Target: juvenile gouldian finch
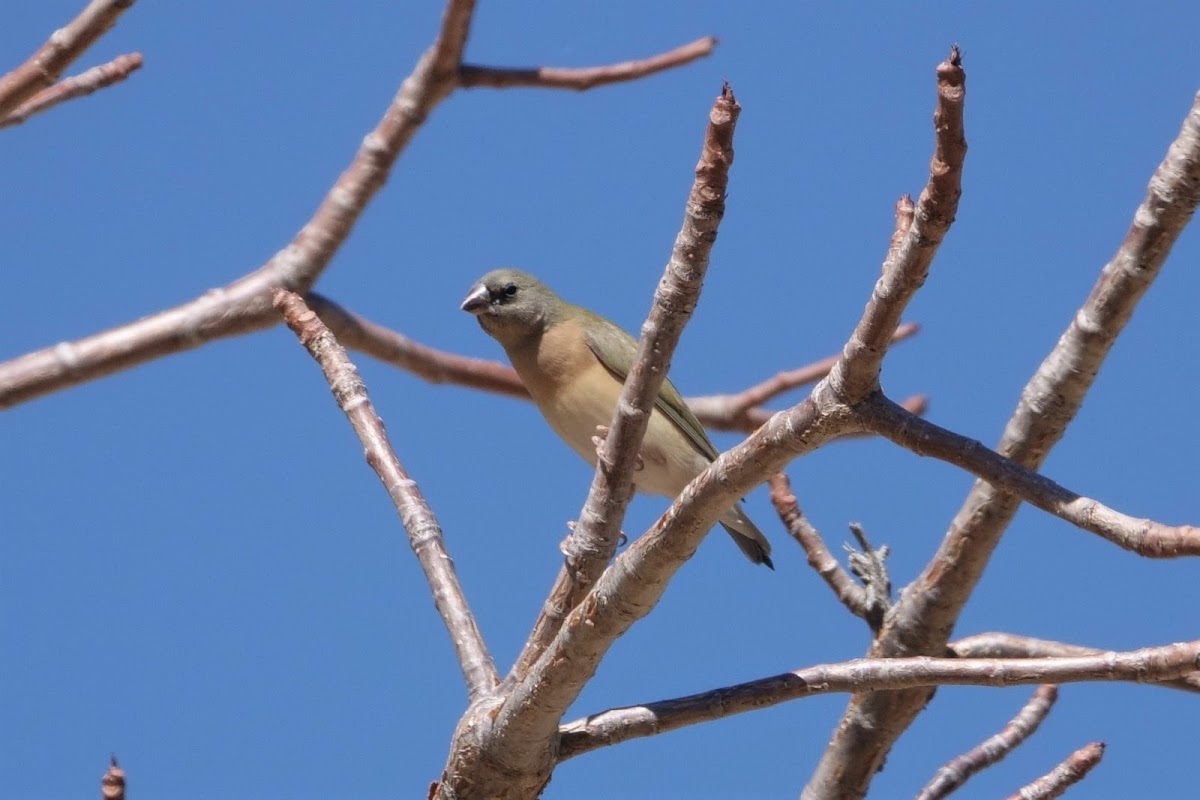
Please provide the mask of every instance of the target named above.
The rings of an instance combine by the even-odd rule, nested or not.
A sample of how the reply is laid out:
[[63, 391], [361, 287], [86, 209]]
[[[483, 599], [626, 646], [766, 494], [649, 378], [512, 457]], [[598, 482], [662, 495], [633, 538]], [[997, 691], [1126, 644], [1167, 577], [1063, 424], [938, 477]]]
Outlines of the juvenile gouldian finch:
[[[594, 466], [597, 460], [596, 436], [598, 427], [610, 425], [622, 386], [636, 356], [636, 340], [606, 318], [563, 300], [532, 275], [515, 269], [500, 269], [487, 273], [472, 288], [460, 307], [475, 316], [483, 330], [499, 342], [549, 425], [573, 450]], [[638, 491], [674, 498], [719, 455], [703, 428], [670, 381], [665, 379], [656, 400], [640, 450], [642, 465], [633, 478]], [[773, 568], [769, 542], [745, 514], [740, 504], [734, 504], [721, 516], [720, 523], [751, 562]]]

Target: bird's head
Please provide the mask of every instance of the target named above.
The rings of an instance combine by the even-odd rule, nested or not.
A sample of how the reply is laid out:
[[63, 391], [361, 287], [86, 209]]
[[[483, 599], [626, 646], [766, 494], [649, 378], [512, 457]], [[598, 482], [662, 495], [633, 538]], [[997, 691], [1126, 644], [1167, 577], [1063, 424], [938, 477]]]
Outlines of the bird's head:
[[504, 268], [491, 271], [477, 281], [461, 304], [461, 309], [475, 315], [482, 329], [506, 347], [520, 342], [544, 330], [560, 316], [565, 305], [557, 295], [534, 276], [516, 269]]

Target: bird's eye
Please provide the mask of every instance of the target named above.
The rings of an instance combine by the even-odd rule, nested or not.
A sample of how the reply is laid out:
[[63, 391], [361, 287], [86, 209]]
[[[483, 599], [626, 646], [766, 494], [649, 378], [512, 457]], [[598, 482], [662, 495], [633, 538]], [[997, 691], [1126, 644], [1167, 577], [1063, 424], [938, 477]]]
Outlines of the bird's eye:
[[511, 283], [506, 285], [503, 289], [503, 293], [505, 297], [510, 298], [514, 297], [518, 291], [518, 287], [514, 284]]

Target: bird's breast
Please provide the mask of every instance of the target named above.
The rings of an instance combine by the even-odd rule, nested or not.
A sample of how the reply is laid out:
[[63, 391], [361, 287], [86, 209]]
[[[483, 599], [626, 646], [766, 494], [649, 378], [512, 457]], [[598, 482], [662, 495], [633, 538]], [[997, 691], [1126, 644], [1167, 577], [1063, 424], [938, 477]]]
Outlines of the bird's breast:
[[[597, 435], [597, 427], [611, 424], [622, 385], [596, 358], [573, 323], [564, 323], [544, 333], [538, 348], [529, 348], [523, 353], [510, 353], [510, 358], [539, 409], [553, 430], [579, 455], [593, 466], [598, 458], [592, 438]], [[707, 466], [708, 461], [667, 417], [656, 409], [652, 413], [641, 450], [642, 466], [633, 477], [639, 491], [671, 497], [677, 496], [687, 484]]]

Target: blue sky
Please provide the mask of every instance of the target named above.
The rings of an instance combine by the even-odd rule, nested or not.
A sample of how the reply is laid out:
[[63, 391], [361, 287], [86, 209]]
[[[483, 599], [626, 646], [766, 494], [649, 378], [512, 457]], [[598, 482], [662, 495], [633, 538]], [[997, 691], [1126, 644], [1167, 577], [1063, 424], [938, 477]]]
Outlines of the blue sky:
[[[711, 33], [722, 40], [713, 57], [665, 76], [585, 93], [473, 90], [453, 95], [420, 132], [318, 286], [334, 300], [423, 342], [474, 356], [503, 354], [456, 305], [475, 277], [498, 264], [518, 264], [633, 330], [641, 322], [677, 231], [709, 104], [727, 78], [743, 105], [728, 205], [700, 306], [675, 357], [672, 375], [686, 395], [730, 391], [837, 350], [860, 314], [886, 249], [896, 196], [922, 188], [931, 151], [935, 66], [958, 41], [968, 73], [967, 158], [959, 217], [907, 316], [925, 329], [888, 356], [882, 381], [893, 396], [929, 393], [933, 421], [994, 444], [1020, 392], [1122, 239], [1146, 184], [1200, 87], [1194, 4], [806, 4], [609, 1], [480, 5], [468, 50], [469, 61], [509, 65], [592, 65], [648, 55]], [[7, 645], [0, 713], [9, 731], [0, 762], [13, 795], [40, 798], [93, 795], [110, 751], [124, 762], [137, 795], [177, 797], [419, 797], [441, 769], [449, 735], [466, 701], [459, 671], [395, 513], [313, 363], [284, 328], [171, 357], [8, 410], [0, 421], [0, 634]], [[138, 49], [147, 64], [126, 83], [3, 131], [1, 359], [88, 334], [192, 298], [258, 267], [306, 221], [437, 29], [439, 3], [276, 3], [138, 3], [78, 65], [79, 70]], [[492, 652], [505, 669], [522, 643], [560, 561], [557, 546], [586, 495], [591, 471], [552, 436], [530, 404], [423, 381], [356, 357], [399, 453], [435, 509]], [[865, 652], [867, 629], [843, 611], [788, 540], [760, 488], [747, 509], [775, 542], [777, 573], [750, 567], [718, 533], [680, 573], [656, 611], [616, 645], [570, 716], [693, 692]], [[1194, 329], [1200, 239], [1188, 230], [1109, 359], [1079, 417], [1044, 469], [1055, 480], [1133, 515], [1195, 524], [1200, 361]], [[1194, 638], [1195, 564], [1144, 561], [1028, 507], [1011, 526], [957, 632], [1005, 631], [1127, 649]], [[558, 769], [547, 798], [794, 796], [807, 778], [846, 702], [832, 695], [595, 752]], [[1042, 731], [1001, 765], [976, 778], [963, 796], [1006, 795], [1090, 740], [1106, 740], [1109, 752], [1080, 797], [1184, 796], [1194, 791], [1194, 735], [1200, 699], [1146, 686], [1068, 686]], [[788, 468], [804, 508], [836, 550], [853, 520], [890, 548], [893, 584], [906, 585], [930, 556], [972, 480], [958, 470], [877, 440], [826, 447]], [[894, 751], [874, 785], [875, 797], [911, 796], [944, 761], [1001, 727], [1033, 690], [944, 688]], [[0, 37], [4, 65], [18, 64], [81, 4], [51, 0], [8, 8]], [[650, 525], [666, 503], [635, 499], [624, 528], [634, 535]]]

